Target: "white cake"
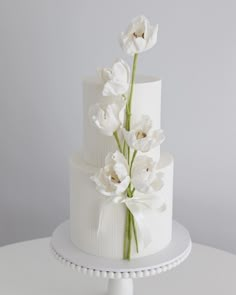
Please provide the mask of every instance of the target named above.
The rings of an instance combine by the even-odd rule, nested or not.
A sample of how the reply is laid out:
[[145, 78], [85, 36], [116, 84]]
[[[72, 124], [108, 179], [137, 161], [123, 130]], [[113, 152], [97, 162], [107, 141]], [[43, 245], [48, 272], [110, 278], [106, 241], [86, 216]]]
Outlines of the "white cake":
[[[98, 132], [91, 123], [88, 116], [89, 107], [100, 99], [103, 85], [98, 80], [89, 78], [84, 80], [83, 87], [83, 116], [84, 138], [82, 150], [78, 153], [72, 156], [70, 163], [70, 224], [71, 240], [80, 250], [93, 255], [118, 259], [122, 259], [126, 209], [124, 204], [119, 204], [115, 206], [109, 205], [109, 208], [104, 211], [102, 230], [98, 233], [98, 223], [100, 211], [100, 206], [103, 201], [104, 197], [96, 188], [90, 177], [104, 165], [104, 159], [108, 152], [112, 152], [117, 149], [114, 139], [111, 137], [104, 136]], [[163, 180], [164, 184], [163, 188], [156, 194], [161, 196], [165, 201], [166, 209], [162, 212], [158, 214], [154, 210], [145, 216], [145, 221], [151, 235], [151, 241], [147, 246], [140, 244], [140, 250], [138, 254], [135, 250], [135, 242], [132, 243], [132, 258], [142, 257], [156, 253], [165, 248], [171, 242], [172, 228], [173, 177], [173, 158], [169, 153], [161, 152], [159, 146], [145, 154], [153, 157], [158, 163], [158, 169], [163, 172], [164, 176]], [[138, 77], [134, 86], [132, 120], [138, 119], [143, 114], [148, 114], [152, 120], [154, 129], [160, 129], [161, 109], [161, 80], [153, 77]]]
[[117, 59], [112, 66], [98, 69], [98, 78], [86, 78], [83, 83], [83, 145], [80, 151], [71, 157], [70, 166], [70, 233], [73, 244], [79, 249], [91, 255], [116, 259], [130, 260], [158, 253], [168, 246], [172, 237], [173, 172], [174, 161], [170, 153], [160, 151], [160, 145], [165, 139], [164, 132], [161, 128], [161, 80], [154, 77], [136, 75], [137, 64], [139, 55], [154, 47], [157, 41], [158, 25], [152, 25], [146, 17], [141, 15], [132, 20], [128, 27], [127, 31], [120, 34], [120, 44], [124, 52], [133, 58], [132, 69], [124, 59]]

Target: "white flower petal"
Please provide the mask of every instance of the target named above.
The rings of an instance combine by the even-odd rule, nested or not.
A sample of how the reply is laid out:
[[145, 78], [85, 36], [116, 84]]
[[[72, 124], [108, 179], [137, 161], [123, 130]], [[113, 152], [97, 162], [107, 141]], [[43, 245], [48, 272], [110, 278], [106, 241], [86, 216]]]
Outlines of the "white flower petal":
[[163, 176], [163, 173], [159, 172], [158, 174], [157, 172], [155, 179], [152, 183], [152, 187], [154, 191], [158, 191], [161, 190], [164, 185], [163, 178], [164, 174]]
[[134, 129], [140, 129], [144, 131], [146, 133], [148, 133], [152, 127], [152, 121], [150, 117], [151, 116], [146, 115], [142, 115], [141, 120], [135, 125]]
[[130, 70], [128, 65], [124, 60], [120, 59], [114, 63], [112, 69], [113, 76], [113, 80], [119, 82], [117, 81], [123, 82], [127, 84], [128, 84], [130, 77]]
[[141, 52], [145, 50], [147, 44], [146, 40], [141, 37], [136, 38], [134, 37], [133, 36], [133, 41], [136, 49], [136, 53], [137, 53]]
[[121, 181], [122, 181], [126, 178], [127, 174], [127, 167], [124, 167], [126, 166], [122, 163], [116, 163], [114, 166], [114, 170], [116, 173], [116, 174]]
[[152, 137], [155, 139], [156, 143], [155, 143], [157, 146], [161, 144], [165, 139], [164, 131], [161, 129], [157, 130], [154, 130], [152, 133]]
[[106, 157], [105, 162], [105, 166], [101, 169], [100, 169], [98, 173], [91, 177], [91, 180], [95, 182], [97, 190], [102, 194], [106, 196], [118, 196], [125, 192], [130, 182], [129, 170], [127, 161], [124, 157], [120, 152], [116, 151], [115, 153], [109, 153]]
[[132, 55], [143, 52], [151, 48], [156, 44], [157, 39], [158, 25], [152, 26], [149, 21], [146, 17], [141, 15], [133, 19], [128, 27], [128, 28], [125, 33], [121, 33], [120, 39], [120, 43], [122, 48], [127, 54]]
[[125, 82], [115, 81], [110, 80], [104, 84], [103, 93], [102, 91], [103, 96], [117, 96], [119, 92], [119, 94], [124, 94], [128, 91], [129, 87], [129, 84]]
[[89, 112], [89, 117], [92, 124], [103, 134], [108, 136], [112, 136], [114, 132], [118, 130], [122, 124], [123, 123], [124, 113], [125, 104], [124, 100], [120, 97], [118, 99], [118, 97], [115, 99], [111, 99], [110, 102], [106, 102], [98, 103], [90, 107]]
[[156, 25], [150, 30], [149, 35], [149, 36], [147, 44], [147, 48], [146, 48], [147, 50], [150, 49], [156, 44], [157, 40], [158, 29], [158, 25]]
[[163, 173], [159, 172], [157, 169], [157, 164], [151, 157], [143, 156], [137, 156], [133, 164], [131, 181], [136, 190], [143, 193], [152, 193], [158, 191], [162, 188], [163, 184]]
[[103, 92], [103, 96], [117, 96], [125, 94], [128, 91], [130, 82], [130, 71], [129, 66], [124, 60], [120, 59], [113, 64], [112, 68], [108, 68], [100, 69], [99, 68], [98, 73], [101, 79], [104, 84]]
[[98, 68], [97, 71], [99, 77], [102, 82], [105, 82], [111, 79], [112, 77], [112, 73], [111, 69], [107, 68]]
[[163, 142], [165, 138], [164, 134], [162, 130], [152, 130], [152, 122], [150, 117], [146, 115], [144, 115], [139, 122], [136, 122], [130, 131], [123, 129], [122, 128], [122, 132], [127, 143], [131, 148], [145, 153], [149, 151], [159, 145]]

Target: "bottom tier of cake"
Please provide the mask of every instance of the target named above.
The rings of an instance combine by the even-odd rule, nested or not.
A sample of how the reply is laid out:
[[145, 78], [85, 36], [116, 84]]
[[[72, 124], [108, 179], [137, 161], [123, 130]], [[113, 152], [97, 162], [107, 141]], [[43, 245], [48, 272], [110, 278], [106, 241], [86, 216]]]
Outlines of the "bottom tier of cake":
[[[90, 180], [90, 176], [94, 174], [97, 169], [92, 166], [86, 164], [82, 159], [78, 153], [72, 157], [70, 164], [70, 230], [72, 242], [81, 250], [89, 254], [116, 259], [122, 259], [123, 254], [124, 232], [125, 226], [126, 208], [124, 204], [120, 204], [109, 203], [105, 205], [105, 197], [96, 191], [94, 183]], [[159, 162], [159, 168], [164, 174], [164, 187], [156, 194], [160, 196], [165, 200], [166, 209], [162, 212], [158, 212], [155, 210], [148, 210], [145, 216], [145, 224], [150, 234], [151, 240], [147, 246], [142, 243], [142, 239], [140, 236], [140, 246], [139, 253], [136, 253], [135, 242], [132, 246], [132, 258], [142, 257], [156, 253], [165, 248], [171, 242], [172, 228], [172, 214], [173, 192], [173, 157], [168, 153], [162, 153]], [[99, 220], [103, 222], [100, 225], [100, 230], [98, 231]]]

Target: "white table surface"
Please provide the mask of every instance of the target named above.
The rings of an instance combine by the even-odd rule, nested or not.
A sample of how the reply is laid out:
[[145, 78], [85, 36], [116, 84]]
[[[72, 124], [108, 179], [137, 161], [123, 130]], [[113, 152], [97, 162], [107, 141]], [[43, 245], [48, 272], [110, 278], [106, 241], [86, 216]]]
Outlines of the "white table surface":
[[[19, 243], [0, 248], [0, 294], [9, 295], [80, 295], [104, 295], [107, 281], [104, 279], [85, 276], [72, 270], [56, 261], [49, 249], [49, 238], [35, 240]], [[168, 272], [153, 277], [140, 279], [135, 279], [135, 295], [147, 294], [178, 295], [190, 294], [231, 295], [236, 295], [236, 256], [226, 252], [194, 243], [192, 253], [187, 260], [178, 267]]]

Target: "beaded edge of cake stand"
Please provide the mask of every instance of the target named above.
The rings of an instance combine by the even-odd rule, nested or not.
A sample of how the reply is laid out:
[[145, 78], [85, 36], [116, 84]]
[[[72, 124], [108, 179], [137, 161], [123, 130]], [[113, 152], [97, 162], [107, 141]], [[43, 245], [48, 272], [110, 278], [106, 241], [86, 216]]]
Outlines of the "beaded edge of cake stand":
[[104, 278], [113, 279], [121, 279], [126, 278], [124, 279], [130, 278], [134, 279], [137, 278], [141, 278], [153, 276], [170, 270], [176, 267], [180, 264], [186, 260], [190, 253], [192, 248], [192, 243], [190, 243], [189, 247], [179, 256], [176, 259], [169, 263], [164, 264], [158, 267], [150, 267], [150, 269], [148, 269], [141, 271], [121, 271], [123, 272], [115, 271], [104, 271], [96, 269], [78, 265], [66, 259], [59, 254], [55, 249], [51, 243], [50, 245], [51, 251], [55, 258], [64, 265], [65, 265], [71, 268], [71, 269], [86, 275]]

